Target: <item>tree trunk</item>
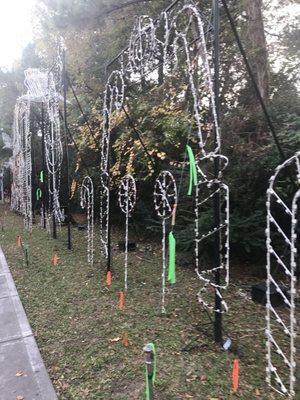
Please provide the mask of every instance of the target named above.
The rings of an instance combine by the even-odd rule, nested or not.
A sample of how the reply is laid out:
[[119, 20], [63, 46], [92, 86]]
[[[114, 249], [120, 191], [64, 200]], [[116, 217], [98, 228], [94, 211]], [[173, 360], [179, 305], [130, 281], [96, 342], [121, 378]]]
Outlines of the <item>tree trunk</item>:
[[[262, 0], [244, 0], [244, 11], [246, 11], [247, 21], [245, 34], [248, 48], [247, 55], [257, 83], [261, 95], [265, 103], [268, 104], [269, 98], [269, 86], [270, 68], [268, 58], [267, 44], [265, 35], [262, 11]], [[255, 139], [258, 140], [262, 137], [266, 129], [265, 122], [262, 116], [260, 119], [261, 113], [261, 108], [254, 90], [252, 88], [248, 102], [251, 113], [256, 120], [257, 117], [257, 129], [255, 133]]]

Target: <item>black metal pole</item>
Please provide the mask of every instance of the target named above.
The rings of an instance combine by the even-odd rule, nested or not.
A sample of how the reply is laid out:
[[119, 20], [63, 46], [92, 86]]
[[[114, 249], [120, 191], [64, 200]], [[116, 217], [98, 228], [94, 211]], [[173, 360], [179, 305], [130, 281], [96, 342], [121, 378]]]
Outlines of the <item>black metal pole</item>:
[[[42, 102], [41, 107], [41, 121], [42, 141], [42, 167], [43, 181], [39, 183], [42, 183], [42, 199], [43, 219], [43, 228], [46, 229], [46, 200], [47, 202], [46, 195], [45, 174], [45, 145], [44, 141], [45, 135], [45, 131], [44, 110], [44, 106]], [[41, 177], [41, 175], [40, 174], [39, 181]]]
[[[220, 110], [219, 97], [220, 85], [219, 72], [220, 62], [219, 58], [220, 50], [219, 36], [220, 32], [220, 21], [219, 0], [213, 0], [213, 8], [214, 42], [214, 90], [215, 102], [218, 125], [220, 120]], [[220, 296], [217, 295], [217, 291], [215, 291], [215, 309], [214, 332], [214, 338], [216, 343], [222, 343], [222, 305]], [[220, 286], [220, 272], [219, 268], [220, 264], [220, 238], [219, 229], [216, 229], [214, 236], [214, 268], [216, 268], [215, 273], [215, 284]], [[220, 194], [218, 190], [214, 197], [214, 224], [215, 228], [218, 228], [220, 224]], [[214, 178], [218, 181], [220, 166], [217, 156], [214, 160]], [[217, 147], [217, 133], [215, 128], [215, 144]], [[219, 187], [219, 183], [216, 184], [215, 190]]]
[[107, 272], [111, 272], [111, 263], [112, 259], [111, 248], [111, 209], [110, 211], [111, 203], [111, 197], [110, 176], [110, 165], [111, 161], [110, 152], [111, 148], [110, 144], [110, 140], [109, 139], [109, 143], [107, 151], [108, 151], [108, 158], [107, 173], [107, 177], [108, 197], [108, 209], [107, 216], [108, 222], [107, 220], [108, 228], [107, 249]]
[[65, 163], [67, 182], [67, 213], [66, 211], [67, 219], [68, 242], [68, 249], [70, 250], [72, 249], [71, 230], [71, 226], [70, 203], [70, 193], [69, 170], [69, 160], [68, 141], [68, 137], [67, 133], [68, 133], [67, 110], [67, 82], [66, 63], [66, 59], [65, 50], [63, 50], [63, 91], [64, 123], [64, 130], [65, 152]]
[[57, 232], [56, 221], [55, 214], [53, 210], [54, 200], [54, 195], [52, 195], [52, 220], [53, 228], [52, 235], [53, 239], [57, 239]]

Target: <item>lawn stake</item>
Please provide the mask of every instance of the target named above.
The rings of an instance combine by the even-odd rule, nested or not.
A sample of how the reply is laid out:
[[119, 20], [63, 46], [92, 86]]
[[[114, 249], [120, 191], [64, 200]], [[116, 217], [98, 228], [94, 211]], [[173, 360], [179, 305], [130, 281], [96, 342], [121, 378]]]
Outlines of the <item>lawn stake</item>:
[[122, 344], [125, 346], [123, 347], [128, 347], [129, 345], [128, 333], [126, 332], [123, 333]]
[[59, 263], [60, 258], [59, 258], [57, 254], [56, 253], [52, 256], [51, 261], [51, 262], [53, 266], [57, 266]]
[[237, 393], [239, 385], [239, 359], [234, 359], [233, 363], [232, 378], [232, 389], [233, 393]]
[[16, 243], [17, 247], [21, 248], [22, 246], [22, 239], [20, 235], [18, 235], [17, 238]]
[[153, 400], [153, 390], [155, 382], [156, 376], [156, 356], [155, 347], [153, 343], [149, 343], [144, 347], [146, 370], [146, 391], [145, 389], [146, 400]]

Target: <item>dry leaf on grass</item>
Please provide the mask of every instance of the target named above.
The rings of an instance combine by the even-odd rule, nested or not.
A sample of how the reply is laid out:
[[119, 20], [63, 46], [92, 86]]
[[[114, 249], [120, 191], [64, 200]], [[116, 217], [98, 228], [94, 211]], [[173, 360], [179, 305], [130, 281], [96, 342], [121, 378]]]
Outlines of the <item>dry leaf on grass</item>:
[[119, 337], [111, 339], [110, 338], [110, 342], [117, 342], [121, 340], [121, 338]]

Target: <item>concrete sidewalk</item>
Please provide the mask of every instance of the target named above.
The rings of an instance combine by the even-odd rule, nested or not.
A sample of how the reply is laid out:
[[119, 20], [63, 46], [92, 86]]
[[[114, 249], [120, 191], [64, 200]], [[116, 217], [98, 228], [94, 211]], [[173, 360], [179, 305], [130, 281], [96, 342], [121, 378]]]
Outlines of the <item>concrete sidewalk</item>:
[[0, 400], [56, 400], [57, 397], [43, 362], [34, 337], [29, 324], [4, 255], [0, 246]]

